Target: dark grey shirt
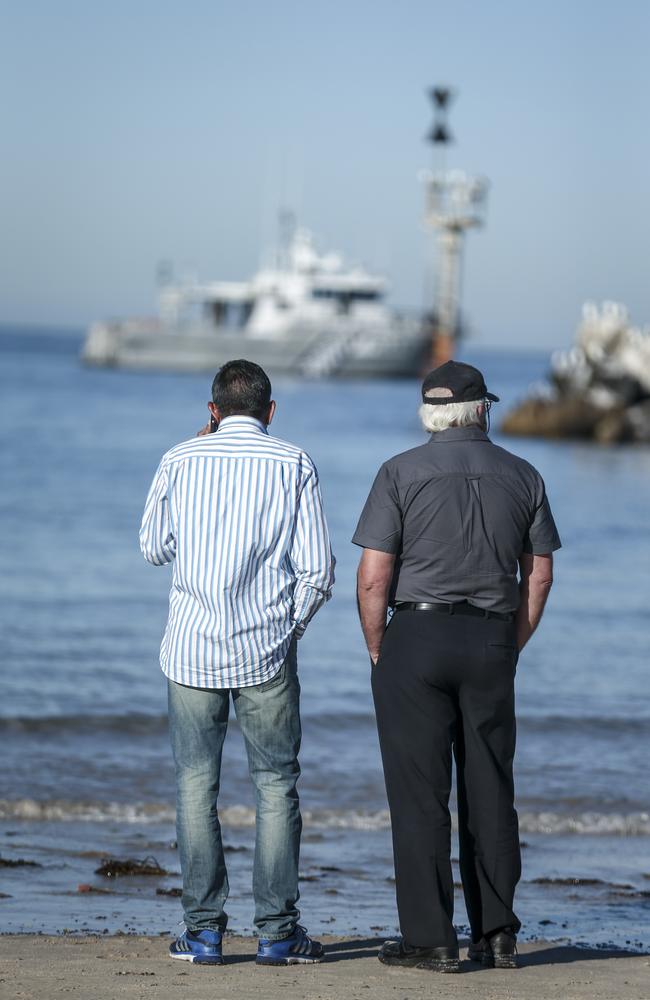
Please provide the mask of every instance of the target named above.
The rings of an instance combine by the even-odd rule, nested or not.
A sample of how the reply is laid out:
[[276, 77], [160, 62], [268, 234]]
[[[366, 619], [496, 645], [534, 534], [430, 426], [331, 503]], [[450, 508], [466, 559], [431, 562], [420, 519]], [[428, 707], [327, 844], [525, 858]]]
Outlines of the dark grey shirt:
[[514, 612], [519, 604], [518, 561], [522, 553], [547, 554], [562, 546], [546, 496], [543, 479], [532, 465], [491, 442], [484, 431], [475, 426], [449, 429], [431, 435], [430, 442], [389, 459], [378, 472], [352, 540], [361, 546], [397, 555], [390, 601], [470, 602], [476, 606], [500, 612]]

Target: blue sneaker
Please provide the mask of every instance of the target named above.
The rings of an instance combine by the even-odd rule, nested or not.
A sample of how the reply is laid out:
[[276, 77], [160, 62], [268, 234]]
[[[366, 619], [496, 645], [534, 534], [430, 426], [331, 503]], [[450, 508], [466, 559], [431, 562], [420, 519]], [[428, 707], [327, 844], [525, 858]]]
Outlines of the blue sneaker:
[[256, 964], [280, 966], [285, 965], [316, 963], [322, 960], [324, 953], [322, 944], [311, 939], [302, 926], [297, 925], [292, 935], [285, 939], [273, 941], [266, 939], [259, 939]]
[[195, 932], [187, 930], [170, 945], [169, 953], [172, 958], [187, 961], [198, 964], [219, 965], [223, 964], [222, 947], [222, 935], [219, 931], [208, 929], [203, 929]]

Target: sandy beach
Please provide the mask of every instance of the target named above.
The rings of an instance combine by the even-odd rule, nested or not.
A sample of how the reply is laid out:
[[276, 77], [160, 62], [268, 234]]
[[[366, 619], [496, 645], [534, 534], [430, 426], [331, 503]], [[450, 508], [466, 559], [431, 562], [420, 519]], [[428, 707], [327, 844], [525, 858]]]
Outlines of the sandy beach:
[[485, 970], [467, 961], [465, 948], [461, 952], [461, 974], [450, 976], [424, 971], [387, 969], [375, 959], [381, 938], [326, 937], [327, 958], [321, 965], [283, 968], [259, 968], [253, 962], [257, 942], [252, 938], [228, 937], [224, 948], [228, 963], [221, 967], [201, 967], [172, 961], [167, 957], [168, 937], [112, 936], [94, 937], [16, 935], [0, 937], [0, 993], [4, 1000], [46, 1000], [73, 995], [80, 998], [155, 998], [159, 1000], [175, 1000], [184, 995], [195, 1000], [246, 1000], [250, 998], [320, 1000], [343, 998], [350, 1000], [403, 1000], [434, 995], [440, 1000], [459, 996], [484, 1000], [583, 1000], [650, 1000], [650, 956], [617, 951], [593, 950], [540, 941], [520, 945], [521, 968], [517, 971]]

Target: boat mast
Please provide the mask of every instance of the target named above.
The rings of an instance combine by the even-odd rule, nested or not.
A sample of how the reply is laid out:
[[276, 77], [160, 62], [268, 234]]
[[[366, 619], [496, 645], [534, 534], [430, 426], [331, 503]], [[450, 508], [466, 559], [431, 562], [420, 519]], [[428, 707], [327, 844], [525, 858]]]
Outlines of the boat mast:
[[278, 247], [276, 265], [278, 270], [288, 272], [291, 268], [291, 248], [296, 230], [296, 217], [294, 211], [285, 207], [279, 209], [278, 216]]
[[448, 87], [435, 86], [430, 92], [435, 114], [433, 126], [427, 137], [434, 147], [433, 169], [422, 174], [426, 187], [425, 225], [437, 232], [437, 263], [435, 304], [432, 325], [431, 365], [436, 367], [451, 359], [460, 333], [460, 295], [463, 243], [466, 230], [483, 224], [487, 200], [488, 181], [484, 178], [470, 176], [459, 170], [448, 170], [446, 164], [446, 149], [453, 140], [447, 119], [449, 106], [454, 94]]

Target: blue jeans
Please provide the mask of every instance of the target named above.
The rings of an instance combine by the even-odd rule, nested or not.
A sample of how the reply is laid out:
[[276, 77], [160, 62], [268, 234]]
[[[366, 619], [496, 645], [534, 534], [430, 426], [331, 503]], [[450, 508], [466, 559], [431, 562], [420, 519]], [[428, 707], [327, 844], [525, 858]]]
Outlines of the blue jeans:
[[168, 680], [169, 723], [177, 786], [177, 835], [183, 880], [182, 904], [187, 928], [193, 931], [208, 928], [224, 931], [228, 922], [224, 908], [229, 889], [217, 806], [223, 745], [227, 728], [231, 693], [246, 747], [250, 775], [256, 792], [256, 837], [253, 882], [255, 905], [255, 925], [260, 936], [277, 941], [292, 935], [300, 914], [297, 907], [299, 850], [302, 825], [296, 784], [300, 773], [298, 758], [301, 739], [296, 643], [294, 638], [282, 667], [271, 680], [261, 685], [236, 689], [205, 689], [188, 687]]

